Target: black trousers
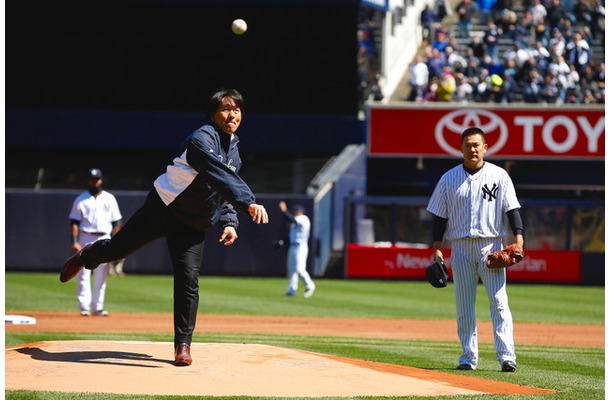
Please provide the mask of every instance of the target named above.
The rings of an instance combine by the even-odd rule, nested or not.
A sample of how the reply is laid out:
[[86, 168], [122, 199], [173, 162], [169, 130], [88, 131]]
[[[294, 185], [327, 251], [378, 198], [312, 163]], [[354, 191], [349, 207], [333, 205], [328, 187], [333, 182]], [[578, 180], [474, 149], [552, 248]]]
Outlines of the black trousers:
[[198, 280], [204, 245], [205, 233], [187, 226], [173, 215], [154, 191], [151, 191], [144, 204], [111, 239], [97, 241], [93, 245], [82, 252], [81, 257], [86, 266], [95, 266], [99, 264], [124, 258], [147, 243], [162, 237], [166, 238], [173, 266], [174, 278], [174, 339], [175, 345], [182, 342], [190, 344], [195, 327], [199, 298], [199, 287]]

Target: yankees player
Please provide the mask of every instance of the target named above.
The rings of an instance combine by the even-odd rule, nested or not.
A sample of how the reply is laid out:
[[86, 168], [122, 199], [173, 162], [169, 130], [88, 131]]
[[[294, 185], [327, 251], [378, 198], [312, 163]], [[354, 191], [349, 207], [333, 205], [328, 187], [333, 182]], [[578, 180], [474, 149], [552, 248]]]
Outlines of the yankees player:
[[476, 370], [478, 361], [478, 348], [475, 309], [477, 286], [480, 277], [488, 295], [497, 357], [503, 372], [514, 372], [517, 366], [513, 337], [513, 324], [506, 289], [506, 269], [490, 269], [485, 266], [488, 253], [501, 249], [504, 232], [503, 216], [506, 212], [519, 251], [523, 251], [523, 226], [519, 211], [520, 206], [512, 182], [506, 170], [483, 160], [487, 147], [485, 134], [480, 128], [472, 127], [462, 133], [463, 164], [453, 168], [443, 175], [434, 190], [426, 210], [434, 214], [433, 237], [434, 258], [444, 260], [441, 244], [444, 236], [451, 241], [451, 257], [456, 303], [458, 334], [463, 350], [457, 370]]
[[190, 348], [195, 327], [199, 300], [199, 290], [198, 279], [203, 253], [205, 233], [212, 225], [219, 223], [223, 231], [218, 241], [230, 246], [238, 238], [236, 230], [239, 223], [236, 210], [250, 215], [255, 223], [268, 223], [268, 216], [264, 206], [255, 203], [255, 198], [251, 190], [238, 174], [241, 166], [236, 132], [242, 120], [243, 96], [235, 89], [221, 89], [211, 97], [207, 113], [210, 123], [201, 127], [188, 136], [162, 174], [155, 181], [143, 206], [130, 218], [122, 229], [112, 238], [99, 241], [68, 259], [60, 276], [60, 281], [66, 282], [81, 268], [95, 269], [100, 263], [123, 258], [145, 244], [162, 237], [166, 237], [174, 272], [174, 365], [187, 366], [192, 364]]
[[[108, 239], [121, 228], [122, 217], [115, 197], [107, 191], [102, 190], [102, 173], [100, 169], [90, 169], [89, 174], [89, 188], [75, 199], [69, 216], [71, 223], [72, 251], [78, 252], [87, 244], [103, 239]], [[104, 308], [106, 281], [109, 266], [106, 262], [93, 271], [94, 279], [93, 290], [91, 286], [91, 269], [82, 269], [77, 275], [77, 296], [79, 303], [81, 316], [96, 315], [108, 316], [108, 312]]]
[[292, 210], [292, 214], [287, 210], [287, 206], [285, 202], [281, 201], [278, 206], [286, 218], [291, 222], [289, 234], [289, 245], [287, 258], [288, 278], [288, 287], [286, 296], [290, 297], [294, 296], [298, 288], [299, 278], [303, 280], [305, 287], [304, 298], [310, 298], [314, 293], [315, 289], [315, 285], [306, 269], [306, 264], [308, 253], [308, 244], [311, 224], [309, 219], [304, 213], [304, 207], [300, 205], [293, 206]]

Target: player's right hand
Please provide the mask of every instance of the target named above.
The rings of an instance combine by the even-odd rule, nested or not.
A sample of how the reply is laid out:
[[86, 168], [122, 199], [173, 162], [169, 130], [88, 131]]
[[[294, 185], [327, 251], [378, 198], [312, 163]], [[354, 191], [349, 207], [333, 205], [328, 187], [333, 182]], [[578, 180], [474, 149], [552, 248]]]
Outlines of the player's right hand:
[[72, 248], [73, 251], [76, 252], [80, 251], [82, 248], [82, 246], [77, 242], [75, 243], [73, 243]]
[[264, 206], [257, 204], [252, 203], [248, 208], [248, 213], [252, 216], [252, 220], [258, 224], [262, 224], [260, 223], [267, 224], [268, 222], [268, 215]]

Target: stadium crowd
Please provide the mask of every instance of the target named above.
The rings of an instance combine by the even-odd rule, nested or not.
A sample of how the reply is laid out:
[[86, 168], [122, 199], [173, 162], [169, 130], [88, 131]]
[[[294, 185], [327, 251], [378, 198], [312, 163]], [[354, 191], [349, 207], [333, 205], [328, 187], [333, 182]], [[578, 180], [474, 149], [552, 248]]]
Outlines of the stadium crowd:
[[[556, 104], [588, 104], [605, 102], [605, 66], [603, 62], [596, 63], [593, 52], [594, 41], [599, 38], [603, 47], [605, 28], [605, 8], [600, 0], [593, 5], [587, 0], [523, 0], [520, 7], [514, 7], [511, 0], [466, 0], [461, 0], [455, 9], [458, 20], [457, 31], [454, 35], [445, 23], [447, 12], [445, 0], [438, 0], [433, 10], [426, 6], [420, 16], [425, 49], [409, 67], [411, 91], [406, 100], [421, 102], [450, 101], [462, 103], [477, 102], [511, 103], [516, 102]], [[485, 29], [472, 31], [473, 21]], [[519, 16], [514, 9], [521, 10]]]

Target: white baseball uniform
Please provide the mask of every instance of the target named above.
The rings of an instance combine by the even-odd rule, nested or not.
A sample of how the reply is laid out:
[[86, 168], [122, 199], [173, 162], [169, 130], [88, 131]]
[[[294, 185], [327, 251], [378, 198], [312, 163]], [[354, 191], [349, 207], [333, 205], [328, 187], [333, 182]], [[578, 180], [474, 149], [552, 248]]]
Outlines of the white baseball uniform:
[[288, 281], [289, 281], [287, 293], [293, 294], [298, 290], [299, 277], [303, 280], [306, 290], [310, 290], [315, 289], [315, 285], [306, 269], [306, 264], [308, 253], [308, 243], [311, 225], [310, 220], [305, 214], [293, 216], [295, 221], [291, 223], [289, 234], [289, 244], [287, 260], [288, 274]]
[[[111, 222], [120, 221], [122, 217], [115, 196], [103, 190], [96, 197], [87, 191], [79, 195], [73, 203], [69, 218], [80, 222], [79, 229], [79, 242], [81, 246], [103, 239], [110, 238], [113, 227]], [[77, 297], [81, 311], [104, 311], [104, 305], [106, 285], [106, 277], [108, 273], [108, 263], [103, 263], [93, 270], [94, 279], [93, 290], [91, 286], [91, 270], [84, 268], [77, 274]]]
[[502, 248], [502, 237], [505, 233], [504, 226], [504, 213], [520, 207], [512, 181], [505, 170], [486, 161], [482, 168], [472, 175], [464, 169], [463, 163], [451, 169], [442, 176], [430, 199], [427, 210], [440, 218], [448, 219], [445, 237], [451, 241], [451, 261], [455, 291], [458, 333], [463, 349], [463, 353], [459, 360], [459, 364], [467, 364], [476, 369], [478, 361], [478, 347], [475, 308], [477, 285], [480, 277], [488, 296], [493, 327], [496, 356], [500, 363], [507, 361], [515, 362], [516, 358], [514, 349], [512, 316], [508, 304], [505, 269], [490, 269], [486, 267], [486, 260], [489, 253]]

